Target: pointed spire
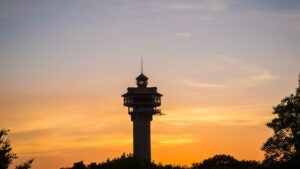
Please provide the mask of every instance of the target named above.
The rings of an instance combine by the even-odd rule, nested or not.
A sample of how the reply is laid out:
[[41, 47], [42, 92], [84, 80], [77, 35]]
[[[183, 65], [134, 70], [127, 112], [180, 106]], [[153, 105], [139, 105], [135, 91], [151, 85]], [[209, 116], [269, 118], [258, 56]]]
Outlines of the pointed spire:
[[141, 56], [141, 74], [143, 74], [143, 56]]

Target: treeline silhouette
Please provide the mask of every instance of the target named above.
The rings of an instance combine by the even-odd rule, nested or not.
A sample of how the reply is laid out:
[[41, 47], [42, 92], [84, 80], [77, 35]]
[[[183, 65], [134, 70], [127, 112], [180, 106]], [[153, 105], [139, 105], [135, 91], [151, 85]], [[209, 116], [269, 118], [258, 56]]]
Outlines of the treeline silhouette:
[[72, 167], [68, 167], [62, 168], [60, 169], [258, 169], [262, 168], [260, 163], [256, 161], [246, 161], [244, 160], [240, 161], [231, 156], [227, 155], [217, 155], [211, 158], [207, 159], [202, 162], [198, 163], [194, 163], [191, 167], [174, 165], [168, 164], [169, 165], [158, 164], [151, 162], [140, 160], [136, 158], [134, 158], [131, 154], [127, 155], [123, 154], [123, 155], [117, 158], [110, 160], [109, 159], [105, 162], [99, 163], [100, 164], [95, 163], [91, 163], [87, 165], [85, 165], [83, 161], [78, 162], [74, 163]]

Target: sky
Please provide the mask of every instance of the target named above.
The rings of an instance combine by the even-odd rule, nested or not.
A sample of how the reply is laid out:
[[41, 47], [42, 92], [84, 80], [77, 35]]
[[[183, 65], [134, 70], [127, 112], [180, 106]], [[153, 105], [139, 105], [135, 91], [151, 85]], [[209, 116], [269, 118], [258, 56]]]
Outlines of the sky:
[[300, 70], [300, 0], [250, 0], [246, 1], [232, 0], [53, 0], [0, 0], [0, 128], [10, 129], [9, 139], [18, 158], [13, 165], [34, 157], [33, 169], [50, 169], [70, 166], [75, 162], [83, 160], [87, 163], [104, 161], [108, 158], [119, 157], [123, 152], [132, 154], [132, 123], [120, 96], [126, 92], [127, 87], [135, 86], [135, 79], [140, 73], [140, 60], [142, 55], [144, 60], [144, 73], [149, 79], [149, 86], [157, 86], [159, 92], [163, 94], [161, 109], [165, 116], [155, 116], [151, 124], [152, 158], [156, 163], [190, 165], [194, 162], [199, 162], [216, 154], [229, 154], [238, 159], [255, 160], [263, 160], [262, 145], [273, 132], [264, 125], [273, 118], [272, 109], [282, 99], [295, 91]]

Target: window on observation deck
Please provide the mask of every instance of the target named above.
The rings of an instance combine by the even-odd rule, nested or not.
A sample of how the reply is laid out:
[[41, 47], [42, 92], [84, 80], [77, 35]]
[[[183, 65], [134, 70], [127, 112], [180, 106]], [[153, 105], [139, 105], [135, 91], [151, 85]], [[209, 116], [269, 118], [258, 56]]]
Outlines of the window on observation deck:
[[129, 113], [133, 112], [133, 107], [129, 107], [128, 109]]
[[147, 81], [137, 81], [137, 84], [140, 85], [147, 85]]
[[161, 101], [159, 97], [155, 97], [154, 100], [155, 103], [161, 103]]
[[131, 98], [125, 97], [124, 99], [124, 103], [127, 104], [128, 103], [132, 103], [133, 101], [133, 99]]

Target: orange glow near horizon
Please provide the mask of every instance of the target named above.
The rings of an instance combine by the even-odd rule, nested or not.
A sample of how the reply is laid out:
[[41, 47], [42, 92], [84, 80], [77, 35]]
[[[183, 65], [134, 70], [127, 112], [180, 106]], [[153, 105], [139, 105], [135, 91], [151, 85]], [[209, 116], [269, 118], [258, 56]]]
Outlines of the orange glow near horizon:
[[[10, 137], [12, 141], [13, 149], [21, 158], [14, 163], [18, 163], [25, 159], [36, 157], [36, 166], [44, 165], [47, 159], [56, 159], [57, 163], [52, 167], [62, 166], [69, 166], [76, 161], [83, 160], [87, 163], [104, 161], [108, 158], [112, 158], [120, 156], [123, 152], [128, 153], [132, 153], [132, 125], [126, 108], [122, 106], [122, 99], [117, 98], [111, 101], [107, 100], [105, 104], [99, 104], [100, 102], [89, 100], [85, 102], [73, 100], [72, 102], [59, 100], [30, 103], [20, 107], [13, 107], [14, 111], [19, 111], [19, 109], [28, 110], [22, 119], [22, 125], [6, 123], [12, 131]], [[189, 108], [183, 107], [179, 107], [168, 102], [168, 97], [165, 93], [162, 109], [166, 116], [154, 116], [152, 123], [152, 154], [154, 162], [161, 162], [165, 164], [169, 164], [190, 165], [217, 154], [229, 154], [234, 156], [239, 159], [263, 160], [263, 153], [260, 149], [261, 145], [271, 133], [264, 125], [267, 120], [272, 118], [271, 113], [266, 113], [262, 116], [259, 112], [271, 112], [271, 107], [263, 104], [253, 105], [205, 107], [193, 107]], [[105, 112], [105, 116], [100, 112]], [[44, 116], [44, 114], [49, 114], [49, 116]], [[13, 108], [9, 107], [8, 110]]]
[[[5, 121], [1, 123], [12, 131], [9, 136], [12, 141], [13, 149], [20, 158], [14, 162], [17, 163], [35, 157], [35, 166], [43, 166], [50, 161], [56, 161], [47, 167], [54, 168], [72, 165], [76, 161], [83, 160], [87, 163], [104, 161], [108, 158], [119, 157], [123, 152], [132, 154], [132, 123], [126, 109], [123, 105], [121, 96], [128, 86], [134, 86], [134, 77], [128, 77], [128, 84], [121, 84], [98, 88], [93, 87], [97, 85], [78, 88], [78, 87], [65, 88], [64, 86], [55, 90], [33, 90], [28, 93], [15, 90], [6, 90], [6, 100], [1, 105], [2, 111], [11, 112], [5, 115], [6, 119], [15, 119]], [[275, 97], [259, 95], [259, 91], [247, 90], [258, 85], [238, 89], [226, 88], [210, 90], [210, 86], [195, 87], [180, 81], [178, 83], [172, 82], [174, 88], [170, 88], [164, 79], [160, 82], [154, 78], [158, 91], [165, 95], [162, 98], [162, 111], [167, 115], [159, 116], [154, 116], [151, 127], [152, 157], [155, 162], [160, 162], [167, 164], [191, 165], [191, 164], [213, 156], [217, 154], [230, 154], [238, 159], [255, 160], [263, 160], [263, 153], [260, 148], [264, 142], [272, 133], [264, 124], [272, 118], [272, 110], [273, 100], [279, 100], [280, 96]], [[202, 95], [195, 95], [194, 91], [199, 90], [206, 93]], [[267, 97], [270, 98], [263, 102], [260, 98]], [[152, 76], [148, 76], [152, 87]]]

